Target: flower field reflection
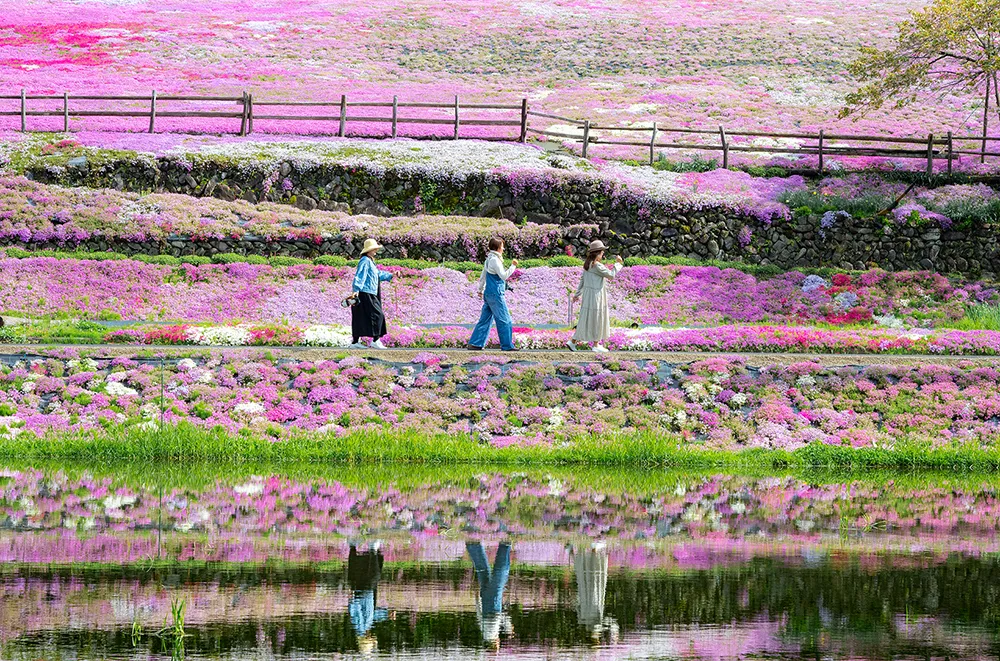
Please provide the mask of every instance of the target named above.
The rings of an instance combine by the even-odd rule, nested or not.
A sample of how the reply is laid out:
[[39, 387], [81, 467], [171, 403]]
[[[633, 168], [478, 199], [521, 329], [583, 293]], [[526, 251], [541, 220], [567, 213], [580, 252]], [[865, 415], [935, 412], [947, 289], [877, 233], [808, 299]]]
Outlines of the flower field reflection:
[[[76, 659], [170, 657], [152, 631], [170, 618], [171, 604], [184, 600], [190, 658], [352, 658], [375, 651], [404, 657], [478, 658], [483, 649], [500, 648], [502, 658], [661, 658], [664, 653], [714, 661], [741, 655], [779, 654], [790, 659], [835, 658], [987, 658], [994, 646], [1000, 505], [993, 477], [876, 476], [848, 479], [707, 474], [507, 473], [478, 469], [367, 473], [347, 470], [254, 474], [238, 468], [227, 480], [195, 467], [181, 472], [67, 469], [5, 469], [0, 490], [0, 641], [6, 658], [25, 659], [72, 653]], [[470, 557], [480, 539], [491, 558], [498, 545], [511, 548], [509, 576], [501, 586], [502, 629], [493, 639]], [[354, 545], [380, 558], [369, 597], [386, 616], [360, 628], [355, 606], [365, 591], [357, 585]]]

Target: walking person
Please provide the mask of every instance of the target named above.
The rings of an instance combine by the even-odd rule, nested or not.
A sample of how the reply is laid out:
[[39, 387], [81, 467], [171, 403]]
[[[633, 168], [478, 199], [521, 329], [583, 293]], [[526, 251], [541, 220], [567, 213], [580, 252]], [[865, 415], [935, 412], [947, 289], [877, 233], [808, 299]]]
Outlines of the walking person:
[[510, 268], [504, 268], [502, 254], [505, 246], [502, 238], [492, 238], [489, 243], [489, 251], [478, 284], [478, 291], [483, 300], [481, 315], [467, 346], [469, 350], [479, 351], [485, 347], [491, 325], [495, 319], [502, 351], [519, 351], [514, 347], [512, 321], [505, 298], [506, 283], [518, 265], [518, 261], [513, 259]]
[[363, 337], [371, 337], [373, 341], [371, 347], [377, 349], [386, 349], [380, 338], [388, 333], [382, 304], [381, 283], [392, 280], [392, 274], [378, 269], [374, 261], [374, 256], [383, 246], [379, 245], [376, 240], [368, 238], [364, 243], [362, 249], [362, 256], [358, 263], [352, 287], [357, 303], [351, 307], [352, 317], [352, 343], [349, 348], [358, 349], [368, 348], [359, 340]]
[[616, 277], [623, 267], [621, 256], [617, 257], [613, 266], [609, 268], [602, 263], [607, 248], [603, 242], [596, 240], [589, 244], [587, 257], [583, 266], [584, 271], [577, 289], [573, 296], [574, 301], [582, 300], [577, 326], [573, 336], [566, 344], [571, 351], [578, 351], [577, 342], [587, 343], [594, 342], [593, 351], [604, 354], [609, 351], [601, 344], [610, 337], [610, 320], [605, 282]]

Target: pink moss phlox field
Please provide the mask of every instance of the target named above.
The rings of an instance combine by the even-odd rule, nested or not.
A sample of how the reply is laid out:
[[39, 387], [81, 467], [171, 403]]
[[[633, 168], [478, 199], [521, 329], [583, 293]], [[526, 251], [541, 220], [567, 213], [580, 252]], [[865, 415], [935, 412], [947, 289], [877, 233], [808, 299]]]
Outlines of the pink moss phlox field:
[[297, 432], [340, 435], [350, 432], [408, 431], [429, 435], [467, 435], [490, 446], [547, 446], [591, 437], [612, 443], [622, 435], [645, 433], [674, 439], [694, 447], [728, 450], [755, 448], [793, 450], [815, 443], [854, 447], [892, 448], [902, 443], [930, 447], [993, 448], [1000, 431], [1000, 371], [974, 364], [901, 366], [825, 367], [812, 361], [750, 370], [739, 357], [717, 357], [682, 365], [645, 360], [631, 361], [615, 357], [598, 362], [495, 365], [490, 363], [446, 364], [430, 354], [411, 364], [376, 363], [357, 356], [317, 362], [296, 362], [243, 353], [166, 362], [161, 380], [158, 364], [127, 359], [49, 358], [8, 366], [0, 374], [0, 427], [6, 437], [126, 426], [142, 430], [157, 430], [162, 412], [164, 425], [183, 423], [235, 433], [243, 429], [280, 438]]
[[[170, 321], [190, 323], [247, 322], [261, 324], [348, 324], [351, 316], [339, 303], [350, 290], [353, 268], [315, 265], [273, 266], [246, 263], [166, 266], [131, 260], [89, 260], [32, 258], [0, 258], [0, 313], [38, 317], [116, 318], [131, 321]], [[997, 304], [1000, 295], [989, 282], [948, 278], [928, 272], [888, 272], [875, 269], [858, 274], [836, 274], [829, 280], [792, 271], [770, 278], [757, 278], [740, 270], [705, 267], [639, 265], [627, 267], [608, 286], [611, 319], [615, 325], [682, 325], [769, 324], [787, 326], [816, 324], [882, 326], [885, 333], [896, 327], [939, 327], [966, 317], [968, 304]], [[385, 302], [391, 325], [438, 324], [472, 324], [478, 319], [481, 302], [476, 290], [477, 272], [466, 273], [441, 267], [425, 269], [385, 266], [395, 279], [384, 287]], [[516, 322], [523, 325], [566, 324], [570, 294], [575, 290], [582, 270], [578, 267], [535, 267], [522, 270], [507, 299]]]
[[[486, 0], [471, 8], [460, 2], [347, 1], [330, 6], [303, 0], [223, 0], [210, 5], [189, 0], [137, 1], [125, 5], [64, 0], [26, 0], [7, 7], [0, 42], [3, 88], [38, 93], [188, 93], [237, 95], [250, 90], [258, 101], [286, 99], [338, 102], [344, 92], [355, 100], [452, 101], [456, 95], [467, 102], [528, 99], [538, 108], [613, 125], [658, 121], [665, 125], [760, 129], [884, 131], [896, 135], [942, 134], [946, 130], [976, 132], [975, 99], [963, 97], [925, 98], [907, 109], [881, 111], [856, 123], [835, 118], [846, 93], [854, 88], [844, 69], [862, 45], [884, 45], [893, 37], [893, 25], [924, 4], [913, 0], [849, 6], [830, 0], [814, 3], [791, 0], [769, 3], [746, 0], [722, 6], [667, 0], [626, 5], [609, 0], [510, 4]], [[185, 121], [163, 117], [160, 130], [236, 132], [240, 119]], [[256, 131], [335, 132], [337, 123], [257, 121]], [[84, 118], [73, 127], [145, 129], [145, 120]], [[33, 127], [61, 128], [61, 117], [30, 118]], [[465, 126], [466, 135], [498, 134], [499, 128]], [[386, 126], [367, 124], [355, 130], [383, 133]], [[98, 103], [77, 101], [77, 108], [95, 108]], [[38, 105], [58, 110], [59, 100]], [[450, 136], [449, 126], [429, 130]], [[501, 113], [485, 111], [478, 117], [498, 117]], [[229, 110], [225, 104], [213, 104], [214, 111]], [[428, 128], [403, 125], [408, 132]]]
[[[361, 487], [321, 478], [299, 480], [276, 476], [249, 477], [238, 481], [222, 480], [200, 486], [163, 489], [106, 477], [37, 470], [3, 470], [0, 488], [0, 518], [10, 532], [78, 530], [89, 536], [144, 531], [155, 519], [163, 531], [244, 537], [280, 534], [308, 539], [318, 535], [348, 536], [363, 528], [371, 534], [393, 535], [406, 534], [426, 542], [454, 529], [489, 538], [504, 534], [520, 539], [571, 539], [579, 536], [625, 540], [642, 540], [668, 536], [674, 540], [714, 540], [727, 549], [726, 540], [752, 540], [761, 535], [790, 542], [816, 542], [825, 536], [836, 536], [846, 527], [860, 530], [879, 520], [885, 526], [868, 543], [889, 542], [896, 538], [929, 545], [957, 538], [992, 537], [991, 531], [1000, 523], [1000, 505], [990, 484], [959, 486], [937, 484], [909, 487], [887, 482], [850, 481], [832, 484], [812, 484], [795, 477], [756, 478], [724, 475], [679, 478], [672, 486], [630, 491], [595, 487], [566, 478], [484, 472], [461, 479], [444, 477], [438, 482], [401, 487], [392, 483]], [[691, 566], [696, 555], [677, 551], [673, 555], [679, 567]], [[406, 549], [393, 549], [388, 559], [402, 560], [407, 554]], [[624, 561], [619, 549], [612, 549], [612, 556]], [[15, 559], [0, 555], [6, 563]]]

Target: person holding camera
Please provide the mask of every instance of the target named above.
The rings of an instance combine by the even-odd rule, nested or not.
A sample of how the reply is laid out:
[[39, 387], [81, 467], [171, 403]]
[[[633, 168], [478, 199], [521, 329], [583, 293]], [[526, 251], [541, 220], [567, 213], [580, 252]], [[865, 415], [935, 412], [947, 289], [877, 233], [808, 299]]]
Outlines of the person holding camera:
[[603, 242], [596, 240], [589, 244], [587, 257], [584, 263], [579, 285], [573, 296], [574, 301], [582, 300], [577, 326], [573, 336], [566, 344], [571, 351], [578, 351], [577, 342], [587, 343], [594, 342], [593, 352], [604, 353], [609, 351], [601, 344], [610, 337], [610, 320], [605, 282], [615, 278], [624, 266], [621, 257], [617, 257], [613, 266], [609, 268], [602, 263], [607, 247]]

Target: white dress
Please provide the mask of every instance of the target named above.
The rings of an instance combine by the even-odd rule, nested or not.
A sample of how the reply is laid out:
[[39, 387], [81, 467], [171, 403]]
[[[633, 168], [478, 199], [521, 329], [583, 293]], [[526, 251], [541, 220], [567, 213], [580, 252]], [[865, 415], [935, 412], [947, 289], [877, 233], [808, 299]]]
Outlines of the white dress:
[[610, 269], [603, 264], [595, 262], [589, 269], [583, 272], [578, 288], [574, 295], [582, 297], [581, 307], [577, 327], [572, 339], [577, 342], [602, 342], [610, 337], [610, 322], [605, 282], [616, 277], [622, 267], [618, 262]]

